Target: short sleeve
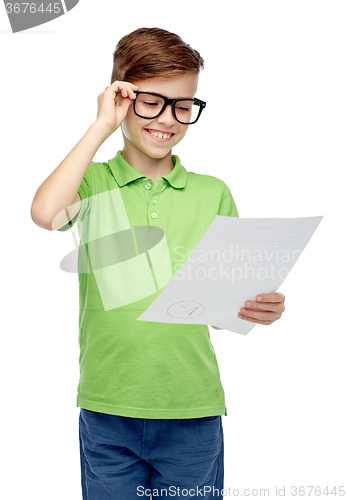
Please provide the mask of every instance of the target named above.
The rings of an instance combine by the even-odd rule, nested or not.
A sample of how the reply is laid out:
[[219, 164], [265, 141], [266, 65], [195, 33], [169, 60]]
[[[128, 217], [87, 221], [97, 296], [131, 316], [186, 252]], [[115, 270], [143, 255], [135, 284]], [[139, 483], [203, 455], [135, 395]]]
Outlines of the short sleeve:
[[219, 208], [218, 215], [225, 216], [235, 217], [239, 217], [237, 209], [232, 195], [228, 186], [223, 182], [224, 188]]
[[61, 217], [64, 217], [67, 222], [56, 231], [66, 231], [72, 227], [78, 221], [82, 222], [84, 218], [90, 209], [90, 198], [93, 194], [93, 188], [94, 184], [93, 179], [94, 170], [93, 166], [94, 162], [91, 162], [88, 167], [82, 180], [80, 186], [78, 190], [81, 200], [81, 207], [79, 212], [74, 216], [72, 220], [67, 220], [69, 219], [67, 211], [65, 211], [65, 217], [61, 213]]

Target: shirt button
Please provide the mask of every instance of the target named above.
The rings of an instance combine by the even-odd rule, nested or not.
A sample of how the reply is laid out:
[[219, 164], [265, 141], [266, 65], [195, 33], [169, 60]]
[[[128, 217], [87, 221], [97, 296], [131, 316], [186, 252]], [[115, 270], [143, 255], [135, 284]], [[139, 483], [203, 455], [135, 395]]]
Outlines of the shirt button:
[[157, 214], [156, 213], [152, 213], [151, 216], [153, 219], [157, 218]]
[[149, 189], [147, 190], [151, 189], [152, 185], [149, 183], [147, 183], [145, 187], [147, 188], [145, 189]]
[[151, 204], [156, 204], [157, 203], [155, 199], [152, 199], [151, 202]]

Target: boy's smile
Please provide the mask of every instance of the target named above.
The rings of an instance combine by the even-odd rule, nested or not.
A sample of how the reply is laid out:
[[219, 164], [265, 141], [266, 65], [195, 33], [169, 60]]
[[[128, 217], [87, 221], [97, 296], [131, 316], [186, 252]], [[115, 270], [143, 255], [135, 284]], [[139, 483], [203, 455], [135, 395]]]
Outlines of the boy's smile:
[[160, 130], [148, 129], [149, 128], [145, 129], [149, 134], [157, 140], [161, 142], [166, 142], [174, 135], [173, 133]]
[[[182, 140], [187, 131], [188, 125], [181, 124], [175, 119], [171, 105], [167, 106], [161, 115], [153, 119], [146, 119], [135, 115], [132, 104], [121, 126], [124, 140], [124, 146], [122, 155], [127, 162], [143, 174], [155, 180], [156, 177], [168, 174], [173, 168], [171, 153], [172, 148]], [[169, 98], [193, 98], [197, 89], [198, 75], [189, 73], [178, 77], [167, 79], [155, 78], [133, 82], [141, 91], [158, 93]]]

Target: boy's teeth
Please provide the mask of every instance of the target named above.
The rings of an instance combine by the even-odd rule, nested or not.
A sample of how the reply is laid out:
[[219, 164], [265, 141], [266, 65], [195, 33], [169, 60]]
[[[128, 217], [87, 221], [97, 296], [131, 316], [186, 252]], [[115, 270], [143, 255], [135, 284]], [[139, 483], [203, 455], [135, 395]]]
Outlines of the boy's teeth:
[[163, 134], [159, 132], [154, 132], [150, 131], [151, 134], [159, 138], [163, 138], [165, 139], [170, 138], [171, 134], [165, 134], [165, 133]]

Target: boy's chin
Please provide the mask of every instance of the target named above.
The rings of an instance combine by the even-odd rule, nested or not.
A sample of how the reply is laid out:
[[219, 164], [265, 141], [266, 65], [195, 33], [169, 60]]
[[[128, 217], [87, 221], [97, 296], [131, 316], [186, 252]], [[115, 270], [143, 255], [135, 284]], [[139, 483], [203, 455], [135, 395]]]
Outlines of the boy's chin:
[[143, 153], [150, 158], [156, 160], [162, 159], [166, 157], [167, 155], [171, 153], [172, 147], [164, 150], [163, 149], [159, 150], [160, 151], [150, 148], [146, 148], [142, 150]]

